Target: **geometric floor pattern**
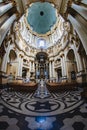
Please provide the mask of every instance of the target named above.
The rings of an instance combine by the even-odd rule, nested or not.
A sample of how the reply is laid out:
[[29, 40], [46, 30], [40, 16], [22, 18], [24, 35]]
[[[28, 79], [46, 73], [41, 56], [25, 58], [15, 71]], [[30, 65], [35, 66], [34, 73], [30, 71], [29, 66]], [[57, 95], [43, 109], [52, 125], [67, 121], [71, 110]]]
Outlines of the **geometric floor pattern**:
[[51, 95], [49, 97], [45, 98], [39, 98], [34, 96], [34, 93], [18, 92], [12, 92], [5, 89], [3, 91], [2, 89], [2, 94], [0, 98], [0, 130], [87, 130], [87, 101], [83, 99], [81, 99], [80, 93], [81, 91], [80, 90], [76, 91], [70, 91], [55, 93], [51, 93]]

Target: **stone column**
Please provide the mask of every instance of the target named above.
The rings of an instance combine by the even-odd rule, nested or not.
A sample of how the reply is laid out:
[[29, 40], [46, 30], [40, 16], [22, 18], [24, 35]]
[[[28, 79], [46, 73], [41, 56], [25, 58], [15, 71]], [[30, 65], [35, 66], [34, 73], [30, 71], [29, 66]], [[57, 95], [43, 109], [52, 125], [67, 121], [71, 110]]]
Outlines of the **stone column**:
[[83, 65], [81, 57], [82, 56], [78, 53], [77, 55], [79, 64], [79, 71], [83, 71]]
[[19, 57], [19, 61], [18, 72], [18, 76], [21, 77], [22, 77], [22, 73], [23, 61], [23, 57], [20, 53]]
[[6, 72], [7, 64], [9, 56], [10, 48], [10, 41], [8, 44], [8, 47], [4, 56], [3, 59], [1, 67], [1, 71]]
[[47, 73], [47, 77], [48, 79], [49, 71], [49, 66], [47, 61], [45, 70]]
[[14, 14], [1, 26], [0, 31], [0, 45], [1, 45], [6, 35], [12, 24], [16, 18], [16, 14]]
[[79, 53], [78, 52], [77, 58], [78, 56], [79, 69], [78, 70], [77, 77], [77, 81], [81, 83], [84, 82], [86, 82], [86, 76], [85, 71], [83, 65], [83, 63], [81, 62], [83, 62]]
[[2, 15], [13, 7], [13, 4], [11, 3], [4, 5], [0, 7], [0, 17]]
[[52, 65], [50, 60], [49, 65], [49, 76], [51, 79], [52, 75]]
[[75, 44], [74, 43], [73, 47], [75, 55], [77, 66], [78, 72], [83, 71], [83, 65], [80, 53], [78, 53], [78, 51]]
[[84, 72], [84, 69], [82, 61], [81, 56], [77, 51], [77, 49], [75, 45], [74, 46], [74, 51], [77, 65], [78, 72], [77, 73], [77, 82], [81, 82], [80, 83], [84, 81], [85, 80], [85, 76], [86, 76]]
[[52, 64], [53, 76], [51, 76], [55, 78], [56, 76], [55, 75], [54, 64], [54, 59], [52, 63]]
[[84, 67], [85, 72], [87, 72], [87, 63], [86, 56], [85, 56], [82, 58]]
[[66, 82], [67, 78], [66, 66], [65, 57], [63, 53], [61, 57], [61, 61], [62, 73], [62, 81], [65, 82]]
[[64, 67], [63, 60], [63, 56], [61, 56], [61, 63], [62, 73], [62, 77], [64, 77]]
[[64, 70], [64, 77], [68, 76], [67, 75], [66, 66], [65, 56], [63, 56], [63, 60]]
[[53, 77], [53, 61], [51, 61], [51, 77]]
[[35, 65], [33, 60], [33, 72], [35, 69]]
[[78, 35], [83, 45], [84, 49], [86, 53], [87, 56], [87, 35], [84, 30], [82, 24], [77, 21], [74, 17], [69, 14], [68, 17], [68, 18], [72, 24]]
[[31, 71], [31, 60], [30, 62], [30, 73]]

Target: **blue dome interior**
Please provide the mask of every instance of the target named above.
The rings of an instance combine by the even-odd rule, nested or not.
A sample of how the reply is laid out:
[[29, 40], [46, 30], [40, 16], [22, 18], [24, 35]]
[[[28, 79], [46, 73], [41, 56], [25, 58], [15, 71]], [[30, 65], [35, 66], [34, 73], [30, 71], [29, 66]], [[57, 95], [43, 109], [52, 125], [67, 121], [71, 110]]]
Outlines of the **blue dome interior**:
[[48, 32], [48, 30], [49, 32], [51, 28], [56, 22], [56, 18], [57, 20], [56, 15], [56, 10], [50, 3], [46, 2], [36, 2], [32, 4], [30, 8], [29, 6], [27, 20], [29, 25], [32, 27], [33, 31], [37, 32], [39, 34], [44, 34]]

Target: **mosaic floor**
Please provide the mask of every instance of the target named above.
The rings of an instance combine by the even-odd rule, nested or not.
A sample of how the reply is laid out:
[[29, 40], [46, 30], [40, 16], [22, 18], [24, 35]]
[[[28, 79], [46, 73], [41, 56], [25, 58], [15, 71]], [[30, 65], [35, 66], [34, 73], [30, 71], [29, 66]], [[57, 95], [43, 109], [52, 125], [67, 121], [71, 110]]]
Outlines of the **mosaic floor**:
[[87, 130], [87, 101], [82, 99], [81, 100], [80, 92], [83, 90], [79, 89], [78, 91], [68, 91], [60, 93], [52, 93], [50, 94], [46, 87], [40, 87], [40, 85], [35, 93], [33, 93], [15, 92], [11, 92], [10, 90], [4, 89], [2, 90], [2, 94], [0, 98], [0, 130]]

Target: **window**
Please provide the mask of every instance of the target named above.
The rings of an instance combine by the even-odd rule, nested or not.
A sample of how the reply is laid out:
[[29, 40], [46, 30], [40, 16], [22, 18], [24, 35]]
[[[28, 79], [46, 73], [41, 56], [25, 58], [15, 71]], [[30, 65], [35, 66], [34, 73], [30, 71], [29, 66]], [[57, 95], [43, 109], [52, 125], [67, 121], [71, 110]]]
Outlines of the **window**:
[[42, 49], [46, 49], [46, 41], [43, 39], [39, 39], [37, 43], [37, 47], [41, 48]]

